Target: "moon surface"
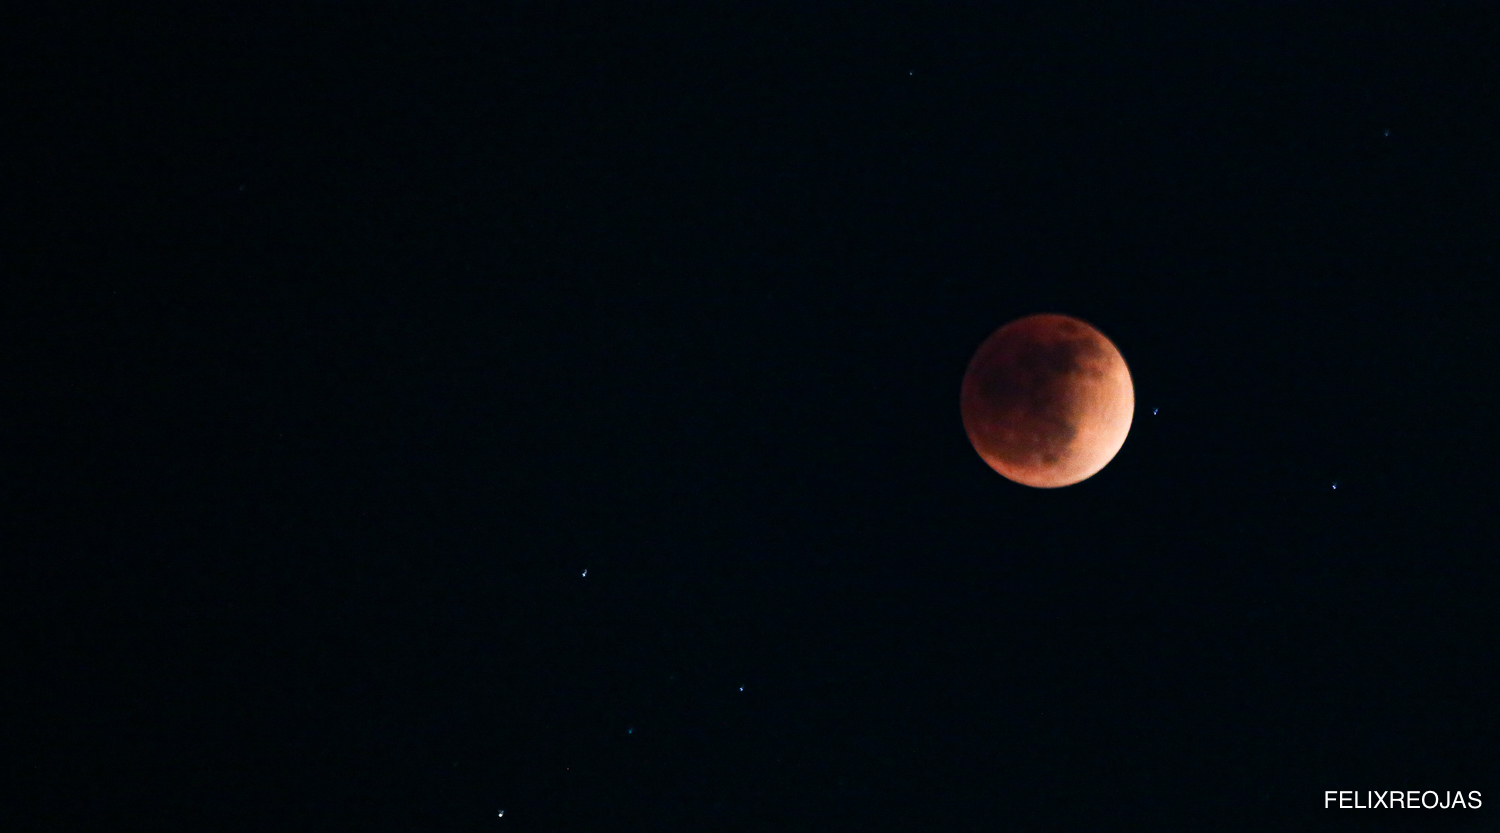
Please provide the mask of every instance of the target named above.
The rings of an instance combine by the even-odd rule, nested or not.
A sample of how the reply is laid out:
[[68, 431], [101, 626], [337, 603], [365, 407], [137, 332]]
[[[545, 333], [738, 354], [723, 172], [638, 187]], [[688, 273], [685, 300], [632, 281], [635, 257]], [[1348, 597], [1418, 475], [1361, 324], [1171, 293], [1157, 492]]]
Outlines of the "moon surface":
[[1091, 477], [1109, 463], [1124, 444], [1134, 413], [1134, 391], [1129, 371], [1117, 347], [1089, 323], [1061, 314], [1038, 314], [1011, 321], [989, 336], [971, 359], [961, 385], [961, 410], [964, 427], [975, 450], [991, 468], [1014, 482], [1041, 489], [1069, 486]]

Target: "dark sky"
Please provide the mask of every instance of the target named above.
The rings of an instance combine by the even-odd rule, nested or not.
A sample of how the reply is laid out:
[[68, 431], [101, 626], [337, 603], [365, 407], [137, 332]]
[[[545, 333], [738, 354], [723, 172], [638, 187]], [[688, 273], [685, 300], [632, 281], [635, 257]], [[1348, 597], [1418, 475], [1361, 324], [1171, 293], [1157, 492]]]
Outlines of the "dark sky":
[[[988, 5], [323, 3], [107, 14], [62, 3], [4, 25], [0, 301], [0, 611], [3, 829], [714, 831], [1494, 830], [1500, 800], [1496, 497], [1500, 285], [1499, 16], [1475, 3], [1136, 4], [1129, 11]], [[1009, 319], [1059, 311], [1091, 321], [1119, 346], [1136, 381], [1136, 421], [1120, 455], [1092, 480], [1061, 490], [1027, 490], [989, 471], [969, 446], [958, 415], [959, 380], [975, 347]], [[1479, 810], [1324, 810], [1324, 790], [1482, 791]]]

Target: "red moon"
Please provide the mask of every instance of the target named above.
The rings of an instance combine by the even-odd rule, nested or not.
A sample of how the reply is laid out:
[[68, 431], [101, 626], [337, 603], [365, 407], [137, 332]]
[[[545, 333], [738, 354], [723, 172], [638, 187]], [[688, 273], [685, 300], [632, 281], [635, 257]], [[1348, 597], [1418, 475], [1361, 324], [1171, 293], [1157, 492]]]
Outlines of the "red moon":
[[968, 365], [961, 388], [961, 410], [964, 427], [975, 450], [990, 467], [1011, 481], [1038, 488], [1055, 488], [1075, 484], [1099, 472], [1122, 448], [1133, 419], [1134, 395], [1130, 373], [1116, 346], [1094, 327], [1078, 319], [1058, 314], [1038, 314], [1015, 320], [997, 330], [983, 342]]

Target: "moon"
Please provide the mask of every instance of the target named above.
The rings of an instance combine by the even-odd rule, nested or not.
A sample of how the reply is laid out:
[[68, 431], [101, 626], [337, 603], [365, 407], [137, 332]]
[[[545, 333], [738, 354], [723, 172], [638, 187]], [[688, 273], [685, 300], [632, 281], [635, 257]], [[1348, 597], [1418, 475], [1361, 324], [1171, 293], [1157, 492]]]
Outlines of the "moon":
[[979, 347], [966, 369], [961, 388], [961, 411], [964, 427], [977, 454], [995, 471], [1014, 482], [1037, 488], [1057, 488], [1081, 482], [1103, 469], [1122, 448], [1134, 416], [1134, 390], [1128, 367], [1115, 345], [1093, 326], [1079, 319], [1059, 314], [1036, 314], [1012, 321], [991, 334]]

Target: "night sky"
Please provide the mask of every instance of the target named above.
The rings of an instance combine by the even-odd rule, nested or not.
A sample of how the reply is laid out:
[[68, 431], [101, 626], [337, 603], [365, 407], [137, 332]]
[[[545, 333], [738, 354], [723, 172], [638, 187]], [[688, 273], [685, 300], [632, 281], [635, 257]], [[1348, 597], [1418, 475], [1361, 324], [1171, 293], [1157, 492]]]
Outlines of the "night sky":
[[[0, 33], [0, 391], [0, 827], [6, 830], [725, 831], [1500, 830], [1500, 572], [1496, 528], [1500, 353], [1500, 15], [1478, 3], [1136, 4], [1129, 10], [1004, 4], [313, 3], [112, 12], [40, 2]], [[1059, 490], [1029, 490], [991, 472], [968, 444], [957, 407], [964, 366], [983, 339], [1010, 319], [1061, 312], [1093, 323], [1119, 347], [1135, 380], [1136, 418], [1121, 453], [1093, 479]], [[1482, 810], [1325, 810], [1325, 790], [1482, 792]]]

